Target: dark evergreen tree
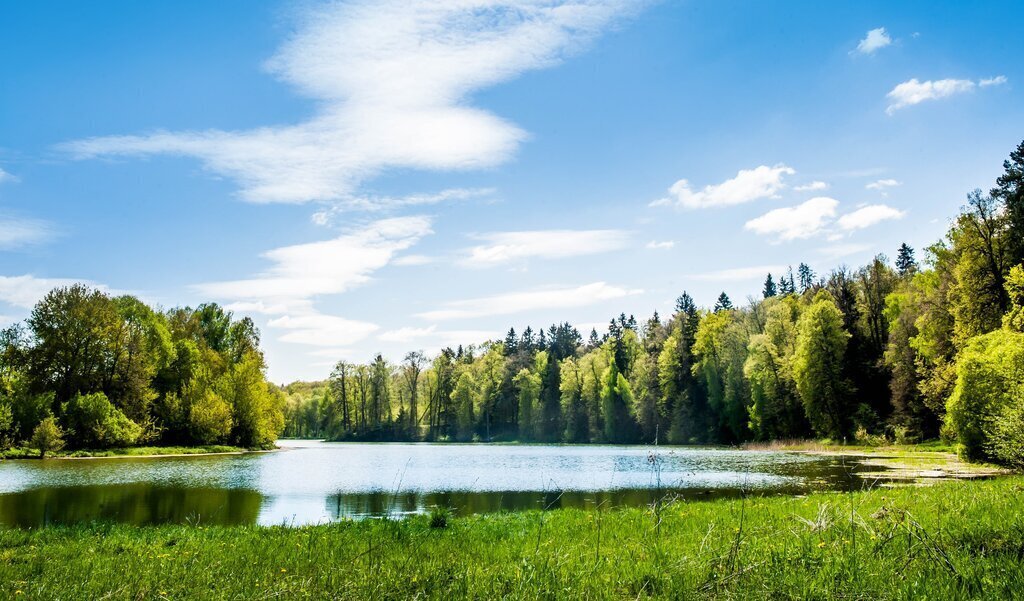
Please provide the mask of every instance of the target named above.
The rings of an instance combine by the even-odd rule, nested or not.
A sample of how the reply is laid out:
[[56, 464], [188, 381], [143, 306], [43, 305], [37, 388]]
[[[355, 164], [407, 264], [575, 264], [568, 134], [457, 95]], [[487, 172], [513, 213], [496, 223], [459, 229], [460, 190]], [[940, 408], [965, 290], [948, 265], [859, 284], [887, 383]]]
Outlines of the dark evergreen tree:
[[518, 346], [518, 340], [514, 328], [510, 328], [510, 329], [506, 336], [504, 344], [505, 354], [507, 356], [511, 356], [516, 353]]
[[731, 310], [733, 307], [732, 303], [728, 295], [723, 291], [719, 296], [714, 307], [714, 313], [722, 310]]
[[905, 242], [899, 247], [895, 264], [898, 273], [902, 278], [912, 274], [917, 271], [918, 266], [915, 257], [914, 249]]
[[762, 294], [765, 299], [773, 297], [778, 295], [778, 289], [774, 280], [773, 276], [769, 273], [767, 276], [763, 286]]
[[799, 288], [800, 294], [805, 292], [814, 286], [814, 281], [815, 275], [812, 269], [805, 263], [801, 262], [798, 268]]
[[1008, 221], [1007, 236], [1007, 245], [1010, 257], [1010, 265], [1016, 265], [1024, 262], [1024, 141], [1022, 141], [1003, 164], [1004, 173], [997, 178], [996, 187], [991, 190], [990, 195], [1003, 203]]

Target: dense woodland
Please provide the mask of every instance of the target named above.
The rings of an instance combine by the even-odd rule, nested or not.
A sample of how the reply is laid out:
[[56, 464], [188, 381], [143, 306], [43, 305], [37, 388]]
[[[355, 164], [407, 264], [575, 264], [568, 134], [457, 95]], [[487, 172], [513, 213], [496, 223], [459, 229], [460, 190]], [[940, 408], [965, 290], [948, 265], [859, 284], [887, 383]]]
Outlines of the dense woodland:
[[102, 292], [79, 285], [54, 289], [37, 304], [25, 324], [17, 324], [0, 332], [0, 449], [24, 442], [45, 452], [62, 448], [105, 448], [149, 444], [188, 445], [224, 443], [253, 448], [272, 446], [283, 426], [284, 394], [264, 379], [265, 366], [257, 331], [251, 319], [234, 320], [231, 314], [214, 304], [158, 312], [132, 296], [112, 297]]
[[904, 243], [891, 263], [884, 254], [856, 270], [842, 267], [817, 275], [805, 263], [783, 274], [768, 274], [760, 297], [738, 307], [724, 292], [712, 309], [700, 309], [689, 295], [682, 292], [671, 315], [653, 315], [642, 322], [623, 314], [612, 320], [603, 336], [592, 330], [586, 338], [566, 322], [541, 329], [510, 330], [504, 341], [444, 350], [433, 359], [412, 351], [397, 365], [379, 355], [363, 366], [339, 361], [326, 383], [297, 383], [287, 388], [285, 436], [350, 440], [451, 440], [700, 444], [817, 437], [838, 441], [881, 439], [908, 442], [941, 437], [958, 441], [967, 457], [1024, 464], [1024, 206], [1024, 142], [1004, 162], [1004, 171], [990, 192], [971, 191], [944, 239], [923, 250], [920, 257]]

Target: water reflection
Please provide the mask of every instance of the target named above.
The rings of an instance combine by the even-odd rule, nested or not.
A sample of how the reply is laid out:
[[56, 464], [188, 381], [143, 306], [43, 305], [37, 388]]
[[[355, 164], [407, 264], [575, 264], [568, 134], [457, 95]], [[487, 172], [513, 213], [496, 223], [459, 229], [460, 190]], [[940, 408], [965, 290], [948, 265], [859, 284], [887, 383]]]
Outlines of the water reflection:
[[533, 445], [475, 445], [290, 443], [286, 452], [238, 456], [68, 461], [0, 461], [0, 525], [22, 527], [95, 521], [115, 521], [140, 525], [163, 523], [242, 524], [302, 524], [386, 516], [397, 517], [446, 506], [459, 515], [529, 509], [584, 508], [646, 505], [666, 495], [691, 500], [750, 494], [798, 494], [821, 489], [844, 490], [864, 488], [875, 484], [859, 477], [864, 468], [856, 459], [792, 454], [690, 448], [662, 449], [654, 466], [648, 460], [650, 449], [643, 447]]
[[0, 495], [0, 524], [18, 527], [33, 527], [54, 524], [70, 524], [99, 521], [117, 522], [141, 525], [176, 523], [236, 525], [257, 523], [263, 496], [253, 490], [204, 488], [170, 487], [146, 484], [128, 485], [51, 487], [33, 489], [19, 493]]

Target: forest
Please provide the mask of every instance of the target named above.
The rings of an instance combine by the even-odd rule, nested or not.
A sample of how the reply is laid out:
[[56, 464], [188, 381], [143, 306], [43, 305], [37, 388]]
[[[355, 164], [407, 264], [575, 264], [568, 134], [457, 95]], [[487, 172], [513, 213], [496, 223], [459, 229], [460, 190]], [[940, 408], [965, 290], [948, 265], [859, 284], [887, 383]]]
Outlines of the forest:
[[723, 291], [713, 308], [700, 308], [685, 291], [679, 296], [672, 316], [653, 315], [642, 322], [623, 314], [611, 320], [603, 336], [592, 330], [586, 338], [567, 322], [540, 329], [509, 330], [504, 340], [445, 349], [433, 358], [414, 350], [395, 365], [379, 354], [366, 365], [338, 362], [327, 381], [286, 386], [284, 436], [355, 440], [502, 441], [704, 444], [735, 444], [747, 441], [815, 438], [841, 442], [887, 440], [904, 443], [940, 438], [956, 442], [967, 458], [1024, 466], [1024, 198], [1024, 146], [1022, 142], [1004, 163], [1003, 171], [989, 192], [971, 191], [944, 238], [920, 252], [903, 243], [892, 262], [883, 254], [856, 270], [842, 266], [820, 275], [804, 264], [780, 274], [767, 274], [761, 295], [739, 307]]
[[81, 285], [53, 289], [36, 305], [29, 318], [0, 332], [0, 449], [22, 444], [41, 450], [168, 445], [230, 444], [248, 448], [270, 448], [279, 435], [337, 440], [503, 441], [589, 443], [739, 444], [748, 441], [818, 438], [840, 443], [883, 439], [904, 443], [940, 438], [956, 442], [966, 458], [1024, 466], [1024, 171], [1023, 142], [1010, 155], [990, 192], [971, 191], [944, 238], [920, 253], [903, 243], [891, 263], [883, 254], [856, 270], [840, 267], [819, 275], [804, 263], [781, 274], [767, 274], [761, 295], [738, 306], [723, 292], [712, 308], [701, 308], [683, 291], [671, 316], [653, 315], [642, 321], [620, 313], [601, 336], [594, 329], [585, 337], [567, 322], [540, 329], [509, 330], [504, 340], [444, 349], [434, 358], [414, 350], [396, 364], [379, 355], [363, 366], [338, 361], [326, 382], [296, 382], [281, 389], [267, 382], [258, 331], [250, 318], [239, 319], [215, 304], [157, 311], [131, 295], [115, 296]]
[[283, 426], [284, 393], [265, 380], [265, 362], [259, 346], [259, 334], [250, 318], [236, 319], [214, 303], [159, 312], [131, 295], [113, 297], [99, 290], [75, 285], [52, 290], [37, 304], [24, 324], [16, 324], [0, 332], [0, 451], [22, 442], [44, 453], [62, 449], [97, 449], [143, 445], [202, 445], [220, 443], [249, 448], [272, 447]]

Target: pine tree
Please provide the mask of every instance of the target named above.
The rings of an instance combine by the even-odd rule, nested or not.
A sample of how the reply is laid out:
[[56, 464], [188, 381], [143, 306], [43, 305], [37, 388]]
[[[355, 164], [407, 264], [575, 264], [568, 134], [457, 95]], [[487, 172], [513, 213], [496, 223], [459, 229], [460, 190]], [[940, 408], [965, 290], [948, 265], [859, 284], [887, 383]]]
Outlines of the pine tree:
[[514, 328], [510, 328], [510, 329], [506, 336], [504, 344], [505, 352], [505, 356], [510, 356], [516, 353], [518, 346], [517, 336]]
[[990, 191], [990, 195], [1003, 203], [1008, 221], [1007, 236], [1007, 245], [1010, 256], [1010, 264], [1015, 265], [1024, 262], [1024, 141], [1022, 141], [1003, 164], [1004, 173], [997, 178], [996, 187]]
[[801, 262], [798, 268], [799, 286], [799, 290], [801, 294], [813, 287], [814, 283], [815, 274], [807, 264]]
[[766, 278], [764, 284], [762, 293], [764, 298], [770, 298], [778, 295], [778, 290], [772, 275], [769, 273]]
[[918, 266], [914, 254], [914, 249], [905, 242], [899, 247], [895, 264], [898, 272], [901, 277], [905, 277], [912, 274], [917, 271]]
[[591, 349], [595, 348], [600, 345], [600, 339], [595, 327], [594, 329], [593, 327], [589, 337], [588, 345]]
[[730, 299], [724, 290], [719, 296], [714, 307], [714, 312], [718, 312], [724, 310], [731, 310], [733, 306]]

